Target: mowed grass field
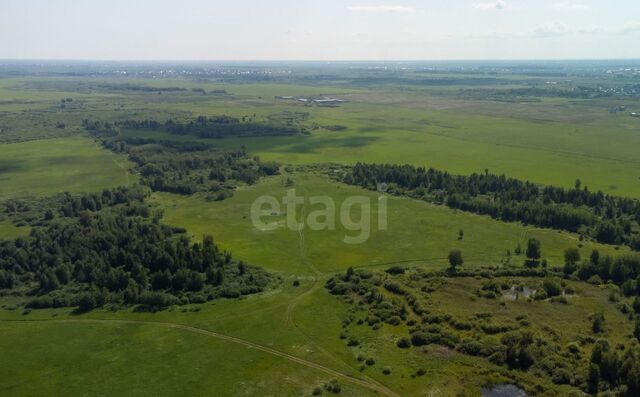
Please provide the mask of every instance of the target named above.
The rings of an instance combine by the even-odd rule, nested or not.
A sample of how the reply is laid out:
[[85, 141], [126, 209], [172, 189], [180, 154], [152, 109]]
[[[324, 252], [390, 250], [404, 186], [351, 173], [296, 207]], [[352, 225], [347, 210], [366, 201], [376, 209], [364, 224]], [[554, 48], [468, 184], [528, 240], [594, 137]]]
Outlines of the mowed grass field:
[[122, 157], [105, 150], [97, 143], [90, 139], [82, 137], [40, 140], [8, 144], [0, 144], [0, 200], [29, 196], [33, 197], [50, 195], [62, 192], [98, 192], [105, 188], [127, 185], [136, 181], [130, 174], [130, 164]]

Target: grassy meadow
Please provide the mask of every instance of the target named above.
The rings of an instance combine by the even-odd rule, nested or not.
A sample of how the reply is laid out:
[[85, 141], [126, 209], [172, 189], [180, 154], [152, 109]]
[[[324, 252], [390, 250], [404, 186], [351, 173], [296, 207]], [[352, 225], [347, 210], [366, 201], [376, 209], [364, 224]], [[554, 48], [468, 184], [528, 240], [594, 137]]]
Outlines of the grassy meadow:
[[74, 137], [55, 139], [39, 140], [0, 145], [0, 200], [29, 196], [50, 195], [61, 192], [69, 192], [74, 193], [100, 191], [105, 188], [127, 185], [136, 181], [130, 174], [130, 164], [123, 158], [102, 149], [99, 144], [87, 138]]
[[[255, 114], [258, 119], [267, 119], [288, 112], [309, 113], [309, 122], [321, 127], [308, 136], [227, 139], [220, 141], [202, 140], [217, 145], [234, 148], [243, 145], [263, 158], [289, 164], [308, 164], [333, 162], [351, 164], [357, 162], [407, 163], [443, 169], [459, 174], [481, 172], [485, 169], [538, 183], [572, 187], [577, 178], [590, 188], [612, 194], [635, 197], [640, 196], [640, 168], [635, 149], [640, 143], [640, 123], [626, 114], [610, 114], [608, 109], [618, 103], [560, 100], [537, 103], [506, 103], [457, 100], [421, 92], [402, 93], [381, 90], [357, 91], [341, 94], [341, 90], [326, 88], [324, 92], [350, 99], [348, 103], [335, 107], [312, 107], [299, 103], [275, 99], [268, 95], [317, 95], [317, 89], [295, 86], [253, 87], [258, 96], [251, 97], [245, 94], [247, 88], [224, 87], [231, 93], [239, 92], [232, 100], [215, 99], [185, 109], [174, 103], [170, 108], [208, 115], [228, 114], [238, 116]], [[166, 139], [186, 139], [159, 132], [150, 132], [146, 135]], [[321, 126], [344, 125], [345, 131], [331, 131]], [[128, 133], [145, 136], [144, 132], [136, 131]]]
[[[254, 350], [245, 346], [187, 331], [152, 325], [124, 324], [115, 322], [56, 322], [20, 321], [0, 324], [3, 335], [0, 345], [3, 352], [3, 360], [14, 362], [4, 371], [1, 391], [4, 396], [79, 395], [103, 395], [107, 389], [110, 395], [156, 396], [191, 395], [210, 395], [211, 390], [217, 390], [216, 395], [225, 396], [252, 395], [256, 393], [266, 396], [289, 396], [310, 395], [314, 385], [321, 386], [330, 379], [325, 373], [302, 366], [282, 366], [282, 358]], [[355, 396], [374, 396], [365, 388], [341, 382], [343, 393]], [[47, 366], [42, 365], [42, 358], [47, 356]], [[240, 394], [233, 390], [244, 390]]]
[[[237, 190], [233, 197], [221, 202], [210, 203], [198, 196], [185, 197], [168, 193], [155, 193], [151, 201], [164, 209], [164, 221], [169, 224], [185, 227], [196, 240], [207, 234], [223, 237], [216, 240], [236, 256], [253, 263], [258, 263], [271, 270], [293, 274], [307, 275], [317, 273], [327, 273], [343, 270], [350, 266], [381, 266], [396, 262], [410, 263], [432, 269], [440, 269], [446, 267], [448, 251], [455, 248], [462, 250], [465, 256], [465, 264], [471, 266], [499, 264], [507, 260], [507, 250], [512, 252], [511, 264], [521, 265], [525, 256], [515, 256], [514, 251], [518, 244], [525, 248], [528, 238], [537, 238], [542, 242], [543, 256], [549, 260], [550, 265], [562, 264], [564, 248], [581, 246], [581, 252], [586, 258], [593, 248], [605, 253], [616, 253], [613, 247], [590, 242], [580, 242], [577, 235], [493, 220], [488, 217], [462, 212], [416, 200], [396, 197], [387, 197], [387, 230], [378, 230], [379, 194], [335, 182], [321, 174], [303, 171], [290, 175], [272, 177], [254, 186], [243, 187]], [[316, 196], [330, 196], [335, 202], [335, 230], [314, 231], [307, 229], [302, 234], [286, 227], [285, 205], [281, 205], [281, 214], [263, 217], [264, 222], [278, 222], [278, 229], [265, 231], [254, 228], [251, 217], [251, 205], [258, 197], [271, 196], [281, 202], [289, 189], [295, 189], [298, 196], [304, 196], [306, 204], [298, 207], [298, 220], [308, 219], [310, 212], [323, 209], [322, 205], [311, 205], [308, 198]], [[339, 211], [346, 198], [351, 196], [364, 196], [371, 204], [371, 237], [362, 244], [344, 244], [344, 236], [356, 237], [360, 232], [347, 230], [340, 224]], [[353, 207], [352, 219], [357, 220], [359, 216], [358, 208]], [[293, 186], [286, 186], [285, 180], [289, 177], [294, 181]], [[465, 237], [460, 241], [457, 234], [462, 228]]]
[[[407, 163], [438, 168], [461, 174], [488, 170], [544, 184], [572, 186], [577, 178], [592, 189], [618, 195], [640, 197], [640, 165], [635, 148], [640, 144], [640, 122], [626, 113], [611, 113], [609, 109], [619, 106], [635, 109], [640, 107], [636, 99], [603, 98], [594, 100], [558, 98], [526, 99], [507, 102], [473, 99], [458, 95], [465, 86], [451, 88], [411, 86], [379, 86], [375, 87], [287, 84], [224, 84], [175, 80], [155, 80], [129, 79], [126, 83], [152, 87], [180, 87], [187, 90], [168, 94], [129, 92], [119, 89], [124, 83], [116, 79], [33, 78], [29, 79], [6, 79], [0, 82], [0, 111], [8, 118], [19, 114], [13, 107], [18, 106], [38, 123], [37, 127], [25, 125], [24, 118], [8, 119], [9, 124], [27, 136], [53, 120], [64, 120], [68, 125], [60, 134], [78, 133], [80, 120], [91, 110], [91, 118], [102, 120], [125, 118], [140, 119], [150, 117], [162, 121], [170, 117], [180, 118], [208, 115], [254, 116], [260, 122], [297, 112], [306, 114], [305, 124], [320, 127], [309, 136], [227, 139], [211, 143], [234, 148], [243, 145], [264, 158], [288, 164], [375, 162]], [[276, 99], [275, 96], [322, 96], [338, 96], [349, 101], [336, 107], [308, 106], [297, 101]], [[189, 91], [194, 88], [227, 92], [223, 94], [201, 94]], [[76, 101], [60, 109], [59, 99], [75, 96]], [[344, 125], [345, 131], [331, 131], [322, 126]], [[150, 134], [171, 139], [185, 139], [156, 133]], [[527, 86], [516, 80], [514, 87]]]

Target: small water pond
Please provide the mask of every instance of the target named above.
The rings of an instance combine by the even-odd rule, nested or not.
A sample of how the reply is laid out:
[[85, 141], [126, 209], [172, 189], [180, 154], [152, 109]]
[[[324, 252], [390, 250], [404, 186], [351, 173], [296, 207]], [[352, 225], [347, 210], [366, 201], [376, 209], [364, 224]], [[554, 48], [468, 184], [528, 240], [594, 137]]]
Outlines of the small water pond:
[[498, 385], [489, 388], [483, 388], [481, 392], [483, 397], [527, 397], [526, 392], [514, 385], [506, 384]]

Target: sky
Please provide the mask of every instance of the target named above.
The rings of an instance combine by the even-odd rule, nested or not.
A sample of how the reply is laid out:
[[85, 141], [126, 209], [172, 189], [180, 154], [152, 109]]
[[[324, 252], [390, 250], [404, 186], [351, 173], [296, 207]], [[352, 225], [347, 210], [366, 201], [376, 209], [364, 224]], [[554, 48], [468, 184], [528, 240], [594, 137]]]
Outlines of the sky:
[[181, 60], [447, 60], [470, 59], [575, 59], [640, 58], [640, 0], [171, 0], [0, 0], [0, 59]]

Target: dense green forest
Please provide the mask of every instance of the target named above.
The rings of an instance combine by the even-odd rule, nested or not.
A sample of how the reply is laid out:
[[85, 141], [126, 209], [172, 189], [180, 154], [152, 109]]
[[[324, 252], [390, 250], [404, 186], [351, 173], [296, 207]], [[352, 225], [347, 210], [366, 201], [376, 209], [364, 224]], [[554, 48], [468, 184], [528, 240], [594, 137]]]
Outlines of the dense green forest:
[[61, 206], [47, 210], [41, 227], [34, 228], [29, 236], [0, 242], [0, 287], [29, 297], [28, 308], [78, 306], [80, 310], [88, 310], [105, 305], [141, 304], [141, 307], [157, 308], [175, 304], [200, 303], [221, 297], [236, 297], [262, 291], [273, 281], [273, 277], [257, 267], [233, 260], [231, 254], [220, 250], [211, 236], [204, 236], [201, 242], [192, 243], [185, 235], [185, 230], [160, 224], [161, 212], [155, 211], [145, 204], [143, 188], [122, 188], [74, 197], [65, 194], [56, 201]]
[[130, 160], [136, 164], [143, 184], [148, 186], [154, 191], [162, 191], [188, 195], [198, 192], [206, 192], [211, 200], [223, 200], [231, 195], [236, 183], [255, 184], [262, 176], [279, 174], [279, 166], [275, 163], [262, 162], [257, 156], [250, 157], [244, 147], [237, 150], [220, 149], [198, 142], [181, 142], [143, 138], [131, 138], [123, 137], [109, 126], [107, 129], [94, 130], [94, 134], [100, 139], [105, 146], [115, 152], [128, 154]]
[[246, 117], [239, 118], [228, 116], [222, 116], [212, 117], [200, 116], [195, 119], [183, 122], [169, 119], [164, 122], [150, 119], [140, 120], [124, 120], [111, 123], [98, 121], [83, 120], [83, 127], [89, 131], [98, 131], [123, 129], [146, 130], [162, 130], [178, 135], [188, 135], [204, 138], [248, 137], [271, 136], [284, 136], [304, 134], [308, 134], [307, 130], [293, 123], [261, 123], [254, 121], [253, 117]]
[[637, 232], [640, 221], [640, 200], [613, 196], [599, 192], [592, 192], [577, 179], [574, 189], [568, 189], [551, 186], [540, 186], [530, 182], [493, 174], [488, 171], [467, 176], [453, 175], [445, 171], [416, 167], [408, 165], [371, 164], [357, 163], [343, 178], [343, 182], [377, 190], [381, 184], [386, 184], [387, 191], [393, 194], [405, 195], [441, 204], [457, 209], [487, 215], [503, 221], [518, 221], [536, 226], [547, 227], [575, 232], [592, 237], [601, 242], [620, 244], [625, 243], [640, 251], [640, 237]]

